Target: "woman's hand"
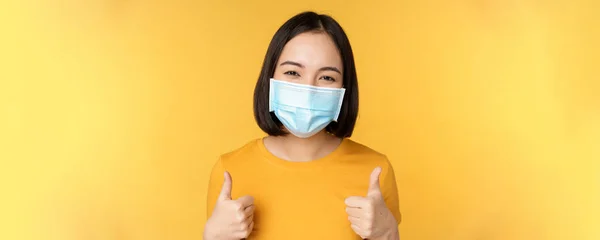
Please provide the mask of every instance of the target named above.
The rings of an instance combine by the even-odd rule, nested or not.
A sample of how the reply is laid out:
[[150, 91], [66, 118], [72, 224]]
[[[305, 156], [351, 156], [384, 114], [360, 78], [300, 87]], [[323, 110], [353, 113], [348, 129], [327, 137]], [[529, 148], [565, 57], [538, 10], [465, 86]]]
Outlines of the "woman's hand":
[[254, 206], [253, 204], [254, 200], [252, 196], [245, 196], [233, 201], [231, 197], [232, 182], [231, 177], [227, 171], [224, 175], [225, 178], [223, 186], [212, 214], [206, 224], [204, 232], [204, 240], [226, 240], [243, 239], [249, 236], [253, 228], [254, 224], [253, 220]]
[[381, 168], [377, 167], [373, 171], [370, 177], [370, 183], [367, 195], [366, 197], [352, 196], [345, 199], [346, 209], [353, 231], [364, 239], [399, 239], [397, 222], [390, 210], [386, 206], [379, 184], [379, 176], [381, 172]]

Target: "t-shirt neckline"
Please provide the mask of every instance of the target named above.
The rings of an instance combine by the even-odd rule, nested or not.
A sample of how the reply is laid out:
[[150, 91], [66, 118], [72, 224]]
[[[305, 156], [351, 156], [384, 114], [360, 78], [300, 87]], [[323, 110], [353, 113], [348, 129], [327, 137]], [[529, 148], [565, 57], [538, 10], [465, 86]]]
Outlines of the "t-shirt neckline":
[[291, 169], [309, 169], [318, 168], [328, 164], [333, 160], [338, 159], [339, 156], [343, 154], [345, 148], [348, 143], [349, 139], [343, 138], [340, 144], [330, 153], [323, 157], [309, 161], [295, 162], [297, 161], [290, 161], [280, 158], [276, 156], [267, 149], [264, 143], [265, 136], [256, 140], [256, 145], [263, 156], [265, 160], [273, 164]]

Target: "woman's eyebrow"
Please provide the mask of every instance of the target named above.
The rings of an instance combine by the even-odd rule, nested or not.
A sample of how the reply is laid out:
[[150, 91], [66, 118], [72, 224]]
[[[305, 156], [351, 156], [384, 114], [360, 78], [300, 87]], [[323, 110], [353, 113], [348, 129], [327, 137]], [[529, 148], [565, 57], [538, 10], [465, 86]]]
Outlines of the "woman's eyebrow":
[[[326, 66], [319, 69], [319, 71], [332, 71], [336, 72], [340, 74], [342, 74], [340, 70], [338, 68], [330, 66]], [[301, 68], [305, 68], [305, 66], [299, 63], [291, 61], [285, 61], [281, 63], [280, 66], [285, 65], [291, 65], [296, 66]]]
[[321, 71], [334, 71], [340, 74], [342, 74], [340, 70], [339, 69], [335, 67], [327, 66], [328, 67], [323, 67], [318, 70]]
[[285, 65], [292, 65], [302, 68], [304, 68], [304, 65], [301, 64], [296, 62], [290, 61], [285, 61], [281, 63], [280, 66]]

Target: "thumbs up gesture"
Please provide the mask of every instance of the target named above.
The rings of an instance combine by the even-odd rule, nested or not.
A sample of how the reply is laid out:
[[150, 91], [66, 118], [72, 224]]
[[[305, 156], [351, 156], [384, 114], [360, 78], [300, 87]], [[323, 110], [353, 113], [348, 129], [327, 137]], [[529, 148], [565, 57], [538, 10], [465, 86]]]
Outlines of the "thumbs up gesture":
[[345, 203], [349, 221], [350, 221], [353, 231], [364, 239], [398, 239], [397, 227], [397, 223], [393, 215], [386, 205], [379, 184], [379, 176], [382, 170], [379, 166], [372, 171], [370, 178], [370, 183], [366, 197], [358, 196], [353, 196], [346, 198]]
[[243, 239], [249, 236], [254, 226], [253, 218], [254, 210], [254, 199], [250, 196], [244, 196], [232, 201], [231, 197], [232, 183], [231, 175], [226, 171], [224, 174], [224, 182], [215, 207], [211, 216], [207, 221], [204, 234], [204, 239], [209, 240], [224, 240]]

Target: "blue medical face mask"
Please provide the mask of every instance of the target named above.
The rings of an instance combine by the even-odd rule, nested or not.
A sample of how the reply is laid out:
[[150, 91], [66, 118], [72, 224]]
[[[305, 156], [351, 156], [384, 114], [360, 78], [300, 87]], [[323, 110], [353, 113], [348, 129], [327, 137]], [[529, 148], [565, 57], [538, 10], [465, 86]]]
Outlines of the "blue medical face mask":
[[288, 130], [294, 135], [301, 138], [307, 138], [314, 135], [323, 129], [333, 121], [337, 121], [343, 101], [345, 90], [344, 88], [334, 88], [318, 87], [307, 85], [293, 83], [272, 79], [270, 79], [269, 111], [274, 112], [277, 117]]

